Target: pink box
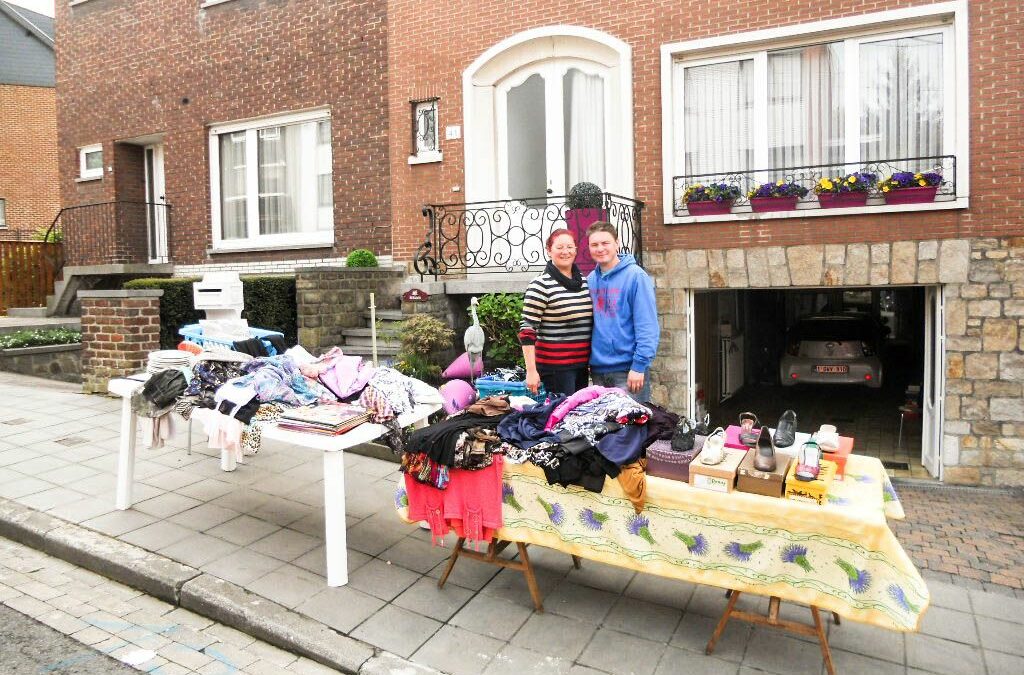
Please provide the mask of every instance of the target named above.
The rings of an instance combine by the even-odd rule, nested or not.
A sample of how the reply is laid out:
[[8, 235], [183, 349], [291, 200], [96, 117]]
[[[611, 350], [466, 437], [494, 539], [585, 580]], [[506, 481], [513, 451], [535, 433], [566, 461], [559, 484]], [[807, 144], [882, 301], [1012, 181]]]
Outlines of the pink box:
[[[730, 425], [726, 430], [726, 434], [725, 447], [744, 450], [751, 449], [739, 441], [739, 436], [742, 430], [738, 425]], [[755, 426], [754, 430], [756, 433], [760, 433], [760, 428]]]

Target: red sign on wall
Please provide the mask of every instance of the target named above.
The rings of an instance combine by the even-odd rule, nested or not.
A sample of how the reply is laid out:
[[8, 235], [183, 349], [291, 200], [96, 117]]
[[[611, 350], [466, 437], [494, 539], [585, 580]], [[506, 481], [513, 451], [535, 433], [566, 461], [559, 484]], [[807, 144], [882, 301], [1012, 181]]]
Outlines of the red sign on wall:
[[408, 302], [426, 302], [430, 296], [426, 291], [419, 289], [413, 288], [403, 294], [402, 300]]

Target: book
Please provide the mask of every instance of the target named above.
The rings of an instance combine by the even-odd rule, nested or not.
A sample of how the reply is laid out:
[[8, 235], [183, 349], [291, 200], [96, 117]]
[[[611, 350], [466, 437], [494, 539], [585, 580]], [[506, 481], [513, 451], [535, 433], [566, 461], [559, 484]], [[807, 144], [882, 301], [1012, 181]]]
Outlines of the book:
[[339, 403], [337, 404], [324, 404], [294, 408], [285, 411], [278, 422], [278, 426], [283, 429], [325, 435], [340, 435], [369, 420], [371, 414], [363, 408], [352, 404]]

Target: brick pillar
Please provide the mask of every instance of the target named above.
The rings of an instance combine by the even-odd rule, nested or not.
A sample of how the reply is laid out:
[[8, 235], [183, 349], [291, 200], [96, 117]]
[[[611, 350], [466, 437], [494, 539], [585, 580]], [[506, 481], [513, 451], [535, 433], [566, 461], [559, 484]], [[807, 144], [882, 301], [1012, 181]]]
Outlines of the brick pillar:
[[160, 349], [160, 298], [164, 291], [157, 289], [135, 290], [80, 291], [78, 295], [82, 309], [82, 379], [84, 393], [106, 393], [109, 379], [145, 370], [148, 353]]

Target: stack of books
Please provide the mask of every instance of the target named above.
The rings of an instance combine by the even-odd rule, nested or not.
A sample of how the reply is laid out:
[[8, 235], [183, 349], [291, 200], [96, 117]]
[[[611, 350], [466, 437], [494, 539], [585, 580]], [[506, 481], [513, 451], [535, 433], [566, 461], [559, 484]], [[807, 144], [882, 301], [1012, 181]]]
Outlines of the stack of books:
[[287, 430], [333, 436], [344, 434], [369, 419], [371, 414], [363, 408], [352, 404], [338, 403], [336, 404], [323, 404], [289, 409], [284, 412], [278, 422], [278, 427]]

